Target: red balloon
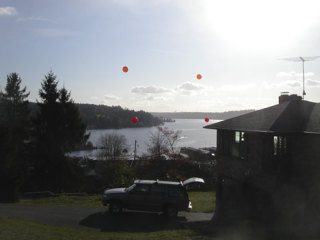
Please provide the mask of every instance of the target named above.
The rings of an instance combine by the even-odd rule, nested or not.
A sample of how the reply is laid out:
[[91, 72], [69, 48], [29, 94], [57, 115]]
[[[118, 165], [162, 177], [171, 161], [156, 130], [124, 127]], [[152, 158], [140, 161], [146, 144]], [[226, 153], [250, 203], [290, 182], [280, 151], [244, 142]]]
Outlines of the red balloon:
[[205, 120], [205, 122], [209, 122], [210, 119], [207, 117], [203, 120]]
[[135, 116], [131, 118], [131, 122], [135, 124], [136, 123], [139, 121], [138, 117]]
[[128, 68], [127, 66], [123, 66], [122, 71], [125, 73], [127, 73], [129, 69]]
[[197, 74], [197, 76], [196, 76], [198, 80], [201, 80], [202, 79], [202, 75], [201, 74]]

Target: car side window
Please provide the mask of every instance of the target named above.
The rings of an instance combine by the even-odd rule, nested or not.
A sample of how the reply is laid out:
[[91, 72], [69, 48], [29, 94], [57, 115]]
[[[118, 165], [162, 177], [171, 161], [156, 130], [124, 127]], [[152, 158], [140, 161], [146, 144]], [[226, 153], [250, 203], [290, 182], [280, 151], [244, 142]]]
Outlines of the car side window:
[[150, 194], [160, 196], [164, 194], [164, 188], [165, 186], [161, 184], [152, 184]]
[[171, 197], [184, 197], [186, 194], [183, 188], [181, 187], [173, 186], [169, 186], [168, 191], [168, 195]]
[[133, 194], [148, 194], [150, 187], [150, 185], [142, 184], [137, 184], [131, 191], [130, 193]]

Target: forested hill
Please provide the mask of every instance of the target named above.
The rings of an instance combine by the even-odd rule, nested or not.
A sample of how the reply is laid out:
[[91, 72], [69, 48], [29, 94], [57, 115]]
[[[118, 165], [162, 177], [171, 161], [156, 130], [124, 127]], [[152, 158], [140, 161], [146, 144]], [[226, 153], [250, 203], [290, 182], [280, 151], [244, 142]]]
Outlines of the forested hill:
[[244, 114], [254, 111], [255, 110], [240, 110], [238, 111], [215, 112], [153, 112], [151, 113], [153, 116], [165, 118], [178, 119], [202, 119], [206, 117], [216, 120], [223, 120], [235, 117]]
[[[95, 104], [76, 104], [80, 112], [81, 119], [87, 124], [87, 129], [107, 129], [114, 128], [141, 127], [145, 127], [158, 126], [163, 122], [159, 118], [154, 116], [147, 112], [141, 111], [135, 111], [123, 108], [119, 106], [93, 105]], [[37, 103], [29, 103], [32, 115], [34, 116], [37, 110]], [[139, 121], [136, 123], [132, 123], [131, 120], [132, 117], [138, 117]]]
[[[78, 107], [82, 118], [86, 123], [88, 129], [95, 129], [116, 128], [139, 127], [147, 127], [156, 126], [162, 123], [160, 119], [147, 112], [143, 111], [135, 111], [123, 108], [119, 106], [93, 105], [95, 104], [76, 104]], [[131, 118], [136, 116], [140, 120], [134, 124], [131, 122]]]
[[[87, 129], [106, 129], [115, 128], [140, 127], [148, 127], [160, 125], [162, 123], [162, 119], [201, 119], [207, 117], [211, 119], [222, 120], [238, 116], [253, 111], [253, 110], [228, 111], [226, 112], [154, 112], [150, 113], [143, 111], [137, 111], [131, 110], [117, 106], [96, 105], [92, 104], [76, 104], [80, 112], [81, 119], [87, 124]], [[37, 103], [30, 103], [32, 115], [34, 115], [37, 110]], [[131, 118], [136, 116], [139, 120], [138, 123], [132, 123]]]

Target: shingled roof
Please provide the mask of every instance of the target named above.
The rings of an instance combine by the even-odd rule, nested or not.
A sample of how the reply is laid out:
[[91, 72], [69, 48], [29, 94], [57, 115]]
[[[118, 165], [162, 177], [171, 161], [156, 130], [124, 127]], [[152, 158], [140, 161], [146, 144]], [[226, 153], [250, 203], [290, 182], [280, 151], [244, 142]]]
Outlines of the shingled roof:
[[203, 128], [214, 129], [235, 130], [240, 131], [263, 132], [304, 132], [320, 134], [320, 103], [315, 103], [298, 99], [294, 100], [288, 101], [273, 106], [256, 111], [223, 121], [206, 126]]

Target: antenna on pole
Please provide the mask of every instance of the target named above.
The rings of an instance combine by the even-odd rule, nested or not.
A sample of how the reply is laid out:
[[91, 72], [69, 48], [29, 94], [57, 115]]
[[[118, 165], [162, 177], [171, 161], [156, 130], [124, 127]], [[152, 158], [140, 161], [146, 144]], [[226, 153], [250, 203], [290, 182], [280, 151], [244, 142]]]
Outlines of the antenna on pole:
[[302, 99], [304, 99], [305, 94], [306, 96], [305, 87], [305, 80], [304, 67], [304, 63], [307, 61], [312, 61], [318, 58], [320, 58], [320, 56], [315, 56], [303, 57], [299, 56], [301, 57], [284, 58], [281, 58], [281, 60], [284, 60], [296, 62], [302, 62], [302, 72], [303, 84]]

